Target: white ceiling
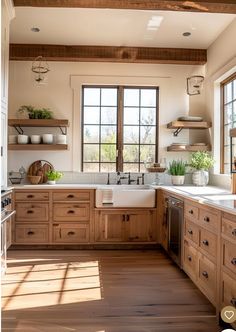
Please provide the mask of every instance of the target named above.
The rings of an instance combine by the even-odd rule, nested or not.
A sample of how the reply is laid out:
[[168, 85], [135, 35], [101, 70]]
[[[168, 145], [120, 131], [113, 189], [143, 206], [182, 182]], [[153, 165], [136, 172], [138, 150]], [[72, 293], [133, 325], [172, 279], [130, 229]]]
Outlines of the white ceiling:
[[[232, 21], [236, 15], [224, 14], [199, 13], [181, 12], [129, 10], [95, 9], [62, 8], [40, 8], [16, 7], [16, 18], [11, 22], [10, 43], [50, 44], [79, 45], [131, 46], [150, 47], [207, 48]], [[31, 27], [39, 27], [41, 32], [35, 33], [30, 31]], [[191, 37], [183, 37], [182, 33], [188, 31], [192, 33]]]

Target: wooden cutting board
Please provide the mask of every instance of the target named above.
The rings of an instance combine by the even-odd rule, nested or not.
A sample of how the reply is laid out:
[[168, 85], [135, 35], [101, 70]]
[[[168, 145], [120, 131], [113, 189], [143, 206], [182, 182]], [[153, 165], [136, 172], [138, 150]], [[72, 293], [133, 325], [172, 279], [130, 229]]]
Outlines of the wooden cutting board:
[[51, 170], [55, 170], [54, 169], [53, 165], [49, 162], [45, 160], [38, 160], [34, 162], [30, 165], [30, 166], [28, 170], [27, 175], [40, 175], [41, 177], [39, 184], [41, 183], [45, 183], [47, 182], [47, 178], [46, 173]]

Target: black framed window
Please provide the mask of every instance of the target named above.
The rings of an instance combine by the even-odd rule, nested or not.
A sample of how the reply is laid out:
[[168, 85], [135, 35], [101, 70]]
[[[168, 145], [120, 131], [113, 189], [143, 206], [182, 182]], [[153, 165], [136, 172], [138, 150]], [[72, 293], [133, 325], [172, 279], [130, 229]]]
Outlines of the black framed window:
[[106, 172], [121, 171], [140, 172], [144, 171], [144, 162], [150, 157], [155, 161], [157, 160], [158, 142], [158, 107], [159, 91], [157, 87], [136, 87], [114, 86], [83, 86], [82, 111], [82, 171], [87, 172]]

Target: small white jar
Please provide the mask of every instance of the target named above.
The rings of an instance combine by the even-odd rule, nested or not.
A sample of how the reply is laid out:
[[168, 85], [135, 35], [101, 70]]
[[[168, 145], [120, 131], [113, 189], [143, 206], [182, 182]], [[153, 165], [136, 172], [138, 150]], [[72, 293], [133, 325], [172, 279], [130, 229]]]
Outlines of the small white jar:
[[31, 135], [30, 137], [32, 145], [33, 144], [40, 144], [41, 142], [41, 136], [39, 135]]
[[43, 139], [43, 143], [46, 144], [53, 144], [53, 135], [51, 134], [44, 134], [42, 135]]
[[26, 135], [18, 135], [17, 138], [18, 144], [27, 144], [28, 142], [28, 136]]
[[9, 136], [8, 140], [9, 144], [17, 144], [17, 135], [9, 135]]
[[58, 135], [60, 134], [56, 135], [56, 144], [66, 144], [67, 142], [67, 136], [63, 134]]

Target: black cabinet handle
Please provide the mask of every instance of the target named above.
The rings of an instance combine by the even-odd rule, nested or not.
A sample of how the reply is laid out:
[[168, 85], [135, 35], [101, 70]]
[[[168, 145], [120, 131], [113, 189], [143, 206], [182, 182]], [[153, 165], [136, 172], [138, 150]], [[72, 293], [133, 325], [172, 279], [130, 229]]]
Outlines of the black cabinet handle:
[[26, 234], [30, 235], [34, 235], [34, 232], [32, 231], [28, 231], [28, 233]]
[[203, 240], [202, 243], [207, 246], [209, 245], [209, 244], [208, 240]]
[[74, 198], [74, 195], [70, 194], [66, 196], [68, 197], [66, 198]]
[[190, 229], [189, 228], [188, 233], [192, 235], [193, 233], [194, 232]]
[[28, 197], [26, 198], [33, 198], [35, 196], [31, 194], [30, 194], [26, 196]]
[[68, 234], [68, 236], [74, 235], [75, 233], [76, 232], [70, 231], [66, 234]]
[[122, 215], [122, 221], [124, 222], [126, 220], [126, 216], [124, 215]]
[[32, 210], [27, 210], [27, 214], [33, 214], [35, 212]]
[[233, 306], [236, 307], [236, 298], [232, 298], [231, 301], [230, 301]]
[[208, 274], [207, 271], [203, 271], [202, 274], [205, 278], [208, 278]]
[[189, 213], [192, 214], [193, 214], [193, 210], [189, 210]]
[[70, 214], [74, 214], [76, 212], [73, 210], [68, 210], [68, 212], [66, 213]]
[[130, 220], [130, 216], [128, 215], [127, 214], [127, 219], [125, 220], [129, 221]]
[[232, 266], [233, 265], [236, 265], [236, 258], [233, 258], [231, 261]]
[[188, 259], [191, 263], [192, 259], [192, 258], [189, 254]]
[[205, 218], [204, 216], [204, 221], [209, 222], [210, 220], [210, 218], [206, 216]]
[[236, 236], [236, 229], [233, 229], [232, 231], [232, 235], [235, 236]]

